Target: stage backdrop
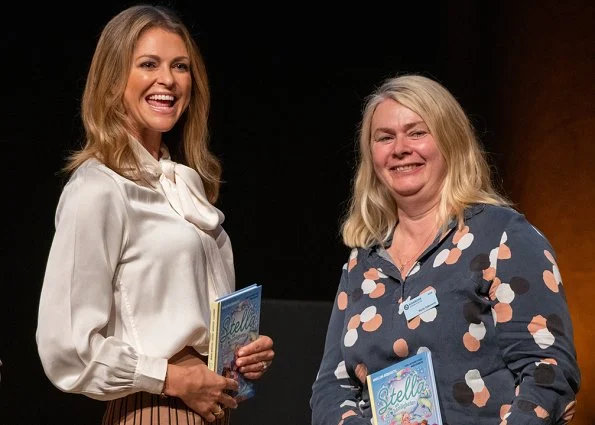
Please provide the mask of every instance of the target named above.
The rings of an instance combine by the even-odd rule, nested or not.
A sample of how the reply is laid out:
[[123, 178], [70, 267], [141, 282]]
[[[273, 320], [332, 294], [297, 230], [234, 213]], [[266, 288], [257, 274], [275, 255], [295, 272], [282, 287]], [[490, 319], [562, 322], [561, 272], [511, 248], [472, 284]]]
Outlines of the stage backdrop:
[[[595, 359], [589, 352], [595, 338], [592, 326], [595, 272], [595, 222], [592, 210], [595, 199], [595, 99], [593, 79], [595, 72], [595, 6], [591, 0], [512, 2], [449, 0], [435, 4], [393, 1], [388, 5], [357, 4], [355, 10], [343, 5], [332, 14], [299, 2], [281, 11], [252, 3], [216, 6], [215, 2], [173, 1], [193, 30], [205, 57], [213, 94], [211, 122], [212, 147], [223, 161], [224, 177], [219, 205], [226, 215], [225, 227], [234, 242], [238, 287], [256, 281], [263, 284], [265, 298], [292, 301], [332, 301], [347, 252], [338, 235], [339, 222], [346, 205], [354, 162], [354, 142], [363, 99], [383, 78], [404, 72], [418, 72], [437, 79], [449, 87], [470, 114], [502, 182], [502, 187], [555, 246], [575, 329], [575, 338], [583, 377], [577, 415], [572, 425], [594, 424]], [[20, 25], [1, 39], [5, 67], [2, 145], [3, 151], [4, 212], [0, 328], [0, 424], [54, 425], [56, 414], [95, 412], [96, 402], [61, 393], [50, 384], [41, 368], [35, 344], [38, 299], [53, 228], [55, 208], [63, 182], [59, 170], [69, 149], [76, 147], [80, 136], [79, 104], [86, 72], [102, 25], [120, 9], [135, 2], [110, 0], [90, 3], [44, 3], [31, 6], [31, 19], [23, 23], [9, 14], [4, 18]], [[290, 371], [310, 377], [314, 367], [302, 370], [281, 355], [291, 348], [282, 344], [271, 379]], [[297, 405], [307, 408], [307, 381], [299, 386], [306, 389]], [[31, 63], [14, 58], [31, 51]], [[303, 351], [307, 342], [295, 341]], [[89, 423], [87, 418], [70, 423]]]
[[504, 175], [506, 187], [519, 206], [539, 229], [549, 238], [556, 250], [565, 292], [575, 327], [575, 338], [582, 375], [582, 385], [578, 398], [576, 425], [590, 425], [595, 423], [595, 362], [592, 352], [595, 335], [593, 326], [595, 291], [595, 147], [595, 33], [593, 8], [577, 5], [559, 8], [559, 2], [550, 0], [541, 3], [540, 7], [518, 6], [512, 10], [503, 31], [503, 45], [513, 46], [501, 56], [501, 62], [494, 65], [499, 95], [496, 99], [497, 117], [495, 121], [505, 147]]

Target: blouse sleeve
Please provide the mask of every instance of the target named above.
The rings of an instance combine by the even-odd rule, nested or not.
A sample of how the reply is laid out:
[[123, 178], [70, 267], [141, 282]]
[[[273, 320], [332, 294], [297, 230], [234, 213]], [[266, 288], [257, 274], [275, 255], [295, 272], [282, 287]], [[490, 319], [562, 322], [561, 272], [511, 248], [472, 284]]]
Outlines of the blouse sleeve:
[[573, 339], [573, 328], [554, 251], [546, 238], [521, 215], [517, 215], [509, 224], [502, 236], [498, 256], [495, 284], [490, 292], [496, 300], [506, 300], [495, 305], [496, 328], [504, 360], [512, 372], [518, 377], [516, 395], [505, 416], [507, 425], [524, 425], [550, 423], [566, 423], [573, 415], [580, 383], [580, 376]]
[[114, 337], [107, 335], [106, 328], [113, 307], [113, 281], [126, 240], [126, 226], [127, 214], [123, 194], [113, 178], [99, 169], [90, 167], [85, 167], [78, 170], [65, 187], [61, 195], [56, 213], [55, 231], [48, 258], [41, 292], [36, 337], [38, 352], [46, 375], [55, 386], [65, 392], [80, 393], [99, 400], [111, 400], [140, 390], [160, 394], [164, 382], [168, 359], [148, 357], [137, 352], [133, 347]]
[[363, 419], [359, 406], [362, 396], [362, 386], [348, 375], [342, 353], [342, 339], [345, 317], [345, 311], [347, 296], [346, 288], [348, 276], [347, 266], [344, 266], [340, 284], [336, 296], [329, 321], [322, 360], [314, 384], [313, 382], [310, 404], [312, 412], [312, 425], [347, 425], [370, 424], [370, 419]]

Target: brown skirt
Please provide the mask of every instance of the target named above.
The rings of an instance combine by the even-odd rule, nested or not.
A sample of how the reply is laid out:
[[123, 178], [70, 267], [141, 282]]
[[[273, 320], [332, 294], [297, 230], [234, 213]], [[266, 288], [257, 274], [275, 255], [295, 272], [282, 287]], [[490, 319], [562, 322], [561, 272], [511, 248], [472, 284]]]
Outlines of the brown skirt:
[[151, 394], [144, 392], [138, 392], [125, 397], [109, 401], [102, 421], [102, 425], [229, 425], [229, 417], [232, 409], [225, 409], [225, 413], [224, 417], [214, 422], [205, 422], [202, 417], [187, 406], [181, 399], [174, 397], [163, 398], [158, 395]]

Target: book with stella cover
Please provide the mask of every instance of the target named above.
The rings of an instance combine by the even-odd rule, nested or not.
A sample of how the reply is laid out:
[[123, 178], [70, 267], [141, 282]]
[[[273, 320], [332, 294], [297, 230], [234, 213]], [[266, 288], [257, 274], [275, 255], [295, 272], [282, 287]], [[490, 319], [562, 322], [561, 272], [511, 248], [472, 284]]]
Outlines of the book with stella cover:
[[223, 376], [229, 377], [237, 380], [239, 384], [239, 391], [231, 393], [238, 402], [253, 397], [255, 393], [254, 383], [244, 378], [235, 365], [237, 349], [258, 338], [259, 332], [262, 287], [255, 283], [221, 297], [211, 302], [210, 337], [208, 363], [209, 369]]
[[403, 424], [436, 425], [443, 425], [441, 416], [431, 355], [430, 351], [422, 351], [417, 354], [367, 376], [367, 380], [374, 425], [399, 425]]

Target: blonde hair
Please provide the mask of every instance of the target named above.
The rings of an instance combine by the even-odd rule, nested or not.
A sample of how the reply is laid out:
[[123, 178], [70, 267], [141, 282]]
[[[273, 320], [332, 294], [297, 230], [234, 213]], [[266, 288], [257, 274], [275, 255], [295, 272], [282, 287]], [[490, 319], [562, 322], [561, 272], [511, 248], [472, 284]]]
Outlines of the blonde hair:
[[387, 188], [378, 178], [373, 168], [371, 149], [371, 124], [374, 112], [379, 103], [387, 99], [391, 99], [416, 112], [425, 122], [434, 138], [447, 166], [447, 172], [442, 188], [438, 212], [438, 224], [445, 230], [451, 218], [457, 219], [459, 228], [464, 225], [464, 209], [475, 203], [484, 203], [496, 205], [510, 205], [509, 201], [502, 195], [497, 192], [492, 183], [490, 169], [470, 121], [461, 106], [449, 91], [435, 80], [419, 75], [403, 75], [385, 80], [366, 100], [359, 129], [359, 136], [357, 169], [353, 184], [349, 207], [341, 225], [341, 230], [344, 243], [350, 247], [367, 247], [381, 243], [387, 239], [398, 222], [397, 204]]
[[173, 11], [160, 6], [136, 5], [124, 10], [112, 18], [105, 26], [99, 38], [88, 73], [81, 104], [81, 112], [85, 135], [85, 143], [83, 148], [71, 154], [64, 169], [68, 173], [72, 172], [88, 159], [95, 158], [117, 173], [132, 179], [140, 178], [138, 163], [129, 144], [129, 137], [131, 133], [124, 108], [123, 97], [132, 63], [133, 50], [138, 39], [146, 30], [157, 27], [176, 34], [182, 38], [189, 53], [192, 82], [190, 104], [172, 131], [182, 135], [183, 161], [201, 175], [208, 199], [213, 203], [217, 200], [220, 186], [221, 168], [219, 160], [208, 150], [208, 119], [210, 104], [210, 92], [204, 61], [196, 43], [186, 27]]

